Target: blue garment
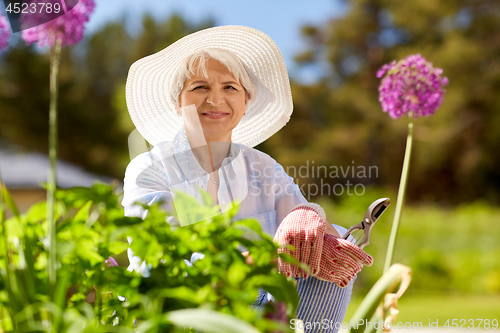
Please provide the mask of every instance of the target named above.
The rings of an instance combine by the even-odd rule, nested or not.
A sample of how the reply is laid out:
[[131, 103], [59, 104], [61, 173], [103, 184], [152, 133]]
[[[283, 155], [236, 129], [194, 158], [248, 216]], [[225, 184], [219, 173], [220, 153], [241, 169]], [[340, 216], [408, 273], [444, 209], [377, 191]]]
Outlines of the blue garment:
[[[236, 220], [251, 217], [259, 220], [264, 231], [273, 236], [284, 217], [299, 204], [307, 203], [299, 188], [285, 171], [282, 166], [268, 155], [257, 150], [237, 143], [231, 143], [228, 157], [224, 159], [218, 172], [220, 183], [217, 194], [217, 198], [223, 212], [233, 207], [232, 203], [241, 204]], [[148, 212], [133, 203], [140, 202], [150, 205], [160, 200], [164, 202], [162, 208], [172, 212], [175, 204], [175, 190], [180, 190], [197, 198], [201, 204], [202, 198], [197, 188], [206, 190], [211, 176], [199, 164], [191, 149], [183, 128], [171, 142], [165, 142], [156, 146], [150, 151], [139, 155], [130, 162], [125, 173], [123, 204], [126, 216], [138, 216], [144, 218]], [[330, 282], [322, 281], [310, 276], [308, 279], [299, 279], [297, 286], [300, 300], [297, 317], [305, 322], [319, 321], [326, 319], [340, 322], [343, 318], [350, 300], [352, 284], [343, 289]], [[128, 251], [130, 263], [129, 270], [135, 270], [146, 276], [150, 273], [146, 263], [135, 255], [129, 247]], [[257, 310], [262, 311], [265, 304], [273, 298], [270, 294], [262, 292], [255, 304]], [[194, 221], [174, 221], [167, 221], [181, 226]], [[334, 225], [340, 235], [344, 233], [344, 228]], [[195, 256], [190, 259], [201, 259]], [[335, 332], [323, 330], [323, 332]]]
[[[297, 278], [297, 289], [300, 299], [297, 311], [297, 319], [302, 320], [304, 327], [304, 331], [308, 333], [337, 333], [339, 330], [351, 299], [352, 287], [355, 277], [346, 288], [341, 288], [333, 283], [320, 280], [313, 277], [308, 277], [307, 279]], [[261, 289], [253, 308], [257, 311], [259, 317], [261, 317], [266, 304], [274, 300], [273, 296]], [[292, 329], [295, 326], [291, 325]]]
[[[310, 275], [307, 279], [297, 278], [297, 290], [299, 297], [299, 302], [296, 318], [302, 320], [304, 324], [309, 323], [304, 330], [307, 333], [337, 333], [344, 317], [351, 299], [353, 284], [357, 276], [356, 275], [346, 288], [342, 288], [333, 283], [317, 279]], [[261, 290], [253, 306], [257, 312], [259, 317], [262, 316], [266, 304], [274, 300], [271, 294]], [[344, 228], [333, 225], [340, 234], [346, 231]]]
[[351, 299], [352, 289], [353, 283], [355, 279], [351, 280], [347, 287], [342, 288], [333, 283], [317, 279], [314, 277], [309, 277], [306, 279], [299, 278], [297, 282], [297, 289], [300, 301], [297, 311], [297, 318], [302, 320], [305, 323], [321, 323], [321, 325], [313, 325], [311, 329], [304, 329], [308, 333], [337, 333], [341, 325], [334, 323], [341, 323], [344, 317]]

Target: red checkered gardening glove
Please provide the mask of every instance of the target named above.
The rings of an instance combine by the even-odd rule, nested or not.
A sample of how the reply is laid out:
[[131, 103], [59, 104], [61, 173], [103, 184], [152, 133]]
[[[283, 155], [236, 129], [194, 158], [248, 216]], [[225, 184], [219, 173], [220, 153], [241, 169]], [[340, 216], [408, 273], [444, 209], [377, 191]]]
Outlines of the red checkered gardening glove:
[[[282, 221], [274, 237], [274, 241], [280, 245], [278, 252], [279, 254], [284, 253], [292, 256], [298, 261], [307, 265], [310, 269], [310, 274], [315, 275], [319, 273], [325, 230], [326, 226], [324, 222], [326, 218], [324, 211], [319, 205], [309, 203], [299, 205], [292, 210]], [[287, 276], [290, 276], [307, 278], [307, 273], [302, 269], [295, 265], [285, 262], [279, 257], [278, 262], [279, 271]], [[293, 245], [294, 250], [292, 253], [286, 245]]]
[[320, 265], [320, 270], [316, 277], [319, 279], [332, 282], [343, 288], [347, 286], [357, 273], [362, 269], [363, 265], [370, 266], [373, 262], [373, 258], [356, 245], [347, 240], [327, 234], [325, 234], [324, 237], [323, 250]]
[[[310, 269], [310, 274], [322, 280], [333, 282], [341, 287], [345, 287], [361, 269], [365, 265], [371, 266], [373, 258], [367, 254], [357, 246], [349, 241], [329, 234], [325, 234], [326, 224], [326, 215], [320, 206], [312, 203], [297, 205], [283, 220], [275, 234], [274, 241], [280, 245], [277, 253], [285, 253], [292, 256], [298, 261], [307, 265]], [[278, 263], [279, 270], [283, 275], [307, 278], [307, 273], [296, 266], [285, 262], [279, 258]], [[285, 245], [293, 245], [295, 250], [291, 252]]]

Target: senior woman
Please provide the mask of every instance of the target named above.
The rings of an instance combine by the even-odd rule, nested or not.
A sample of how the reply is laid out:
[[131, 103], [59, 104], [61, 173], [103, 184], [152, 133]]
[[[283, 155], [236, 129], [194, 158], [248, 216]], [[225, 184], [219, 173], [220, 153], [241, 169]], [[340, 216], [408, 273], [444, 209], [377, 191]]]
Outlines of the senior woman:
[[[292, 112], [291, 92], [286, 68], [279, 49], [269, 36], [255, 29], [239, 26], [223, 26], [199, 31], [183, 38], [157, 53], [139, 60], [131, 66], [126, 87], [127, 104], [132, 120], [143, 137], [154, 145], [153, 149], [134, 158], [126, 169], [123, 205], [127, 216], [145, 216], [148, 212], [135, 202], [150, 204], [159, 201], [163, 202], [163, 209], [175, 212], [175, 191], [180, 190], [201, 200], [200, 188], [209, 193], [222, 212], [238, 205], [237, 219], [252, 217], [258, 219], [264, 231], [270, 234], [281, 245], [294, 244], [293, 256], [310, 267], [311, 277], [298, 268], [279, 261], [279, 272], [296, 278], [300, 301], [296, 317], [307, 323], [329, 322], [328, 328], [315, 325], [313, 331], [333, 332], [338, 330], [331, 323], [342, 321], [349, 302], [354, 278], [364, 265], [371, 265], [372, 258], [353, 244], [337, 237], [346, 229], [327, 223], [324, 211], [317, 205], [308, 202], [280, 164], [266, 154], [251, 148], [269, 138], [287, 123]], [[141, 269], [147, 274], [146, 264], [130, 252], [131, 269]], [[268, 293], [262, 292], [256, 304], [261, 307], [273, 298]], [[171, 217], [168, 222], [181, 226], [196, 222]]]

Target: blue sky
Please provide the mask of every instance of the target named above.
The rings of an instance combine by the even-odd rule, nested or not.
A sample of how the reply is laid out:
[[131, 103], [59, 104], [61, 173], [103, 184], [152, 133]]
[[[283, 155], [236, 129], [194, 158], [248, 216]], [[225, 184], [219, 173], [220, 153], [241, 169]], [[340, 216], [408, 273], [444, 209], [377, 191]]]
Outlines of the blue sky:
[[[178, 13], [188, 20], [197, 22], [210, 17], [219, 25], [243, 25], [252, 27], [262, 31], [270, 36], [277, 43], [283, 54], [290, 76], [300, 80], [304, 83], [313, 82], [321, 73], [322, 69], [318, 67], [308, 67], [298, 70], [293, 61], [293, 57], [304, 49], [306, 45], [300, 34], [301, 27], [306, 24], [323, 24], [332, 18], [342, 16], [347, 10], [346, 5], [342, 5], [342, 0], [258, 0], [246, 1], [192, 0], [96, 0], [96, 9], [86, 27], [86, 33], [92, 33], [103, 27], [107, 23], [126, 17], [128, 31], [133, 35], [140, 31], [142, 18], [145, 13], [150, 13], [155, 19], [160, 20], [168, 18], [174, 12]], [[1, 0], [0, 11], [5, 14], [5, 9]]]
[[300, 27], [305, 24], [321, 24], [331, 18], [340, 16], [346, 11], [346, 7], [341, 5], [339, 0], [255, 0], [251, 1], [191, 0], [135, 0], [96, 0], [96, 10], [87, 26], [90, 33], [98, 29], [108, 22], [116, 20], [126, 16], [129, 32], [133, 34], [141, 29], [142, 14], [149, 13], [158, 20], [164, 19], [175, 12], [179, 13], [185, 18], [196, 22], [208, 17], [213, 18], [217, 25], [243, 25], [252, 27], [264, 32], [274, 39], [281, 50], [291, 76], [299, 79], [303, 82], [312, 81], [318, 75], [317, 70], [303, 70], [298, 72], [293, 62], [294, 55], [300, 52], [306, 46], [300, 35]]

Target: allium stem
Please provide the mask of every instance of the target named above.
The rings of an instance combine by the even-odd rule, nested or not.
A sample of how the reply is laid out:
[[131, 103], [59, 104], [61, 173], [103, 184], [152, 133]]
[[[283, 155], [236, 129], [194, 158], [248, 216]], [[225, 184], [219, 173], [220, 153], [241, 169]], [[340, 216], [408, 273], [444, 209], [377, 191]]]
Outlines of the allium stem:
[[397, 199], [395, 215], [394, 216], [388, 248], [384, 268], [384, 273], [388, 270], [392, 262], [395, 245], [404, 199], [406, 191], [409, 169], [411, 154], [412, 147], [413, 125], [413, 112], [409, 111], [408, 116], [409, 114], [408, 133], [405, 154], [403, 166], [400, 181]]
[[51, 289], [55, 287], [56, 277], [56, 243], [55, 232], [56, 228], [55, 213], [55, 201], [56, 179], [56, 169], [58, 132], [57, 123], [57, 110], [58, 88], [58, 74], [61, 49], [61, 40], [59, 38], [51, 49], [50, 80], [50, 100], [49, 123], [49, 148], [50, 168], [48, 180], [47, 205], [47, 210], [46, 214], [49, 234], [49, 258], [47, 267], [48, 271], [49, 284]]

